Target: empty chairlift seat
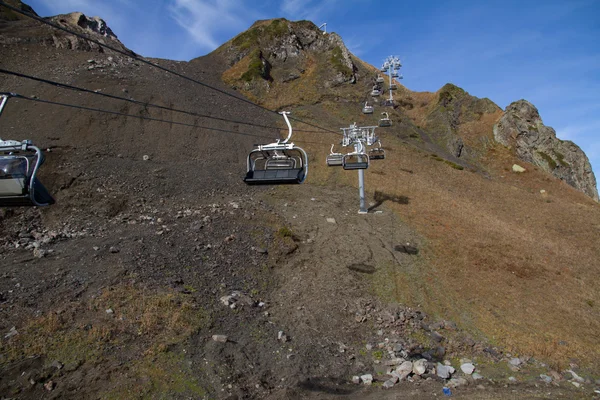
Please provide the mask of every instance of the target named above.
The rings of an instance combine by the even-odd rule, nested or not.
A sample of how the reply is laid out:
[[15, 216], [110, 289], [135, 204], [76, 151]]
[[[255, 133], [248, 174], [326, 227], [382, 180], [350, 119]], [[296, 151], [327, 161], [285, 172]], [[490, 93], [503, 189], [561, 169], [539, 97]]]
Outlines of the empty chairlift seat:
[[43, 206], [47, 206], [56, 203], [53, 198], [37, 177], [37, 173], [44, 160], [42, 152], [28, 141], [19, 142], [17, 141], [4, 141], [0, 140], [0, 207]]
[[298, 148], [289, 148], [291, 149], [273, 150], [262, 150], [256, 149], [251, 152], [248, 157], [248, 168], [246, 176], [243, 180], [248, 184], [298, 184], [303, 182], [306, 177], [306, 156], [302, 149]]
[[288, 137], [283, 141], [278, 140], [274, 143], [263, 145], [259, 145], [249, 153], [247, 160], [247, 170], [244, 182], [250, 185], [269, 184], [300, 184], [306, 179], [308, 171], [308, 157], [306, 153], [303, 149], [288, 142], [292, 135], [292, 128], [287, 117], [288, 112], [281, 112], [289, 129]]
[[380, 75], [377, 75], [376, 80], [377, 83], [382, 83], [384, 82], [384, 78]]
[[332, 144], [330, 152], [331, 153], [327, 155], [326, 159], [326, 163], [329, 167], [333, 167], [342, 166], [343, 164], [343, 160], [344, 154], [338, 153], [334, 153], [333, 151], [334, 145]]
[[367, 103], [366, 101], [362, 111], [365, 114], [372, 114], [374, 111], [374, 107], [372, 105], [368, 105], [368, 101]]
[[369, 165], [369, 155], [362, 153], [350, 153], [343, 156], [343, 169], [348, 170], [352, 170], [367, 169]]
[[371, 96], [379, 96], [381, 95], [381, 91], [379, 86], [378, 85], [374, 85], [372, 90], [371, 92]]
[[389, 118], [389, 116], [387, 112], [382, 112], [383, 118], [382, 117], [379, 121], [379, 127], [390, 127], [392, 126], [392, 122]]
[[379, 146], [369, 150], [369, 159], [372, 160], [378, 160], [385, 159], [385, 152], [381, 145], [379, 141]]

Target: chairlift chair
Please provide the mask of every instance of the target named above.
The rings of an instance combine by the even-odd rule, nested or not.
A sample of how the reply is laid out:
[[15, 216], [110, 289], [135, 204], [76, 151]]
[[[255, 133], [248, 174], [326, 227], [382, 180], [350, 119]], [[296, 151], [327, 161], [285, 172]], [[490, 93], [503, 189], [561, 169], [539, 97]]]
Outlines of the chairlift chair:
[[377, 83], [382, 83], [384, 82], [384, 78], [380, 75], [378, 73], [376, 80]]
[[392, 122], [389, 118], [389, 116], [387, 112], [382, 112], [381, 114], [385, 116], [379, 120], [379, 127], [390, 127], [392, 126]]
[[399, 76], [398, 72], [397, 71], [393, 71], [391, 75], [393, 79], [394, 78], [398, 78]]
[[330, 153], [326, 158], [326, 163], [329, 167], [342, 166], [343, 164], [343, 160], [344, 154], [340, 153], [334, 153], [333, 151], [334, 145], [332, 144], [331, 148]]
[[[28, 140], [20, 141], [0, 139], [0, 207], [39, 206], [48, 206], [56, 202], [37, 177], [37, 173], [44, 160], [43, 152]], [[9, 98], [14, 95], [3, 92], [0, 96], [0, 116]]]
[[385, 159], [385, 152], [381, 145], [380, 141], [378, 142], [379, 146], [369, 150], [369, 159], [372, 160], [378, 160]]
[[37, 177], [37, 173], [44, 160], [43, 154], [39, 148], [32, 145], [31, 141], [26, 140], [21, 142], [12, 140], [8, 140], [4, 141], [0, 139], [0, 207], [43, 206], [48, 206], [56, 202]]
[[288, 112], [281, 112], [285, 120], [289, 130], [288, 137], [283, 141], [278, 140], [274, 143], [263, 145], [259, 145], [249, 153], [247, 161], [247, 172], [243, 182], [251, 185], [266, 184], [299, 184], [305, 181], [308, 171], [308, 157], [306, 153], [303, 149], [288, 142], [292, 135], [292, 128], [287, 117]]
[[358, 151], [357, 151], [343, 155], [343, 170], [352, 170], [367, 169], [369, 165], [369, 156], [364, 152], [364, 148], [363, 144], [359, 142], [359, 147]]
[[391, 84], [390, 85], [390, 90], [397, 90], [398, 87], [397, 84], [393, 83]]
[[377, 86], [373, 86], [373, 88], [371, 92], [371, 96], [380, 96], [381, 94], [381, 89], [380, 91], [379, 86], [375, 85]]
[[372, 105], [368, 105], [368, 101], [367, 103], [366, 101], [362, 111], [365, 114], [372, 114], [374, 111], [374, 107]]

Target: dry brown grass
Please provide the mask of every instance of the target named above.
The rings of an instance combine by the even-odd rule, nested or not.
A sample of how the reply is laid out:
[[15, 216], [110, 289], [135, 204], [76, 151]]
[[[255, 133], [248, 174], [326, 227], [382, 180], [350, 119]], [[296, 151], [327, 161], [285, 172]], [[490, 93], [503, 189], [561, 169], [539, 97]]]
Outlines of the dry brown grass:
[[[574, 360], [583, 365], [598, 367], [600, 356], [597, 333], [600, 329], [600, 241], [600, 206], [588, 197], [531, 165], [519, 162], [528, 169], [523, 175], [510, 172], [510, 168], [517, 160], [504, 147], [480, 140], [483, 153], [482, 161], [492, 178], [477, 173], [456, 170], [445, 164], [433, 161], [429, 155], [401, 143], [392, 129], [381, 133], [387, 150], [387, 159], [379, 163], [373, 162], [366, 175], [366, 187], [369, 192], [383, 191], [392, 195], [409, 197], [409, 205], [387, 204], [406, 222], [428, 240], [428, 246], [422, 251], [423, 271], [395, 276], [399, 300], [419, 304], [432, 314], [454, 319], [476, 334], [480, 334], [518, 354], [527, 354], [543, 358], [559, 368]], [[317, 184], [340, 184], [356, 186], [356, 174], [325, 166], [324, 158], [329, 149], [309, 144], [308, 149], [315, 159], [311, 167], [309, 182]], [[491, 126], [497, 116], [493, 114], [462, 129], [466, 140], [475, 141], [491, 134]]]
[[[99, 360], [109, 355], [111, 346], [119, 345], [124, 354], [153, 355], [162, 352], [171, 345], [183, 342], [205, 325], [209, 318], [207, 314], [184, 296], [178, 293], [149, 291], [129, 286], [118, 286], [104, 291], [98, 297], [89, 299], [85, 302], [70, 304], [58, 312], [51, 312], [25, 323], [19, 334], [9, 341], [1, 344], [0, 352], [6, 355], [6, 362], [33, 356], [45, 356], [48, 361], [59, 360], [65, 364]], [[112, 314], [106, 313], [107, 308], [113, 310]]]

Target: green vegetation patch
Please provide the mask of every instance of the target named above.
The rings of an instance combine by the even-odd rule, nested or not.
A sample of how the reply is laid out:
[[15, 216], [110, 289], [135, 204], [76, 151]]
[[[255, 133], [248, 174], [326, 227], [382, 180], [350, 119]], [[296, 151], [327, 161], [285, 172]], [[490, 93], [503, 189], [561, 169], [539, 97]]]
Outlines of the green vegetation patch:
[[288, 20], [283, 19], [275, 19], [269, 24], [254, 27], [239, 35], [233, 39], [232, 44], [242, 50], [250, 49], [253, 45], [258, 45], [260, 40], [269, 41], [284, 35], [289, 32]]
[[555, 155], [557, 159], [559, 164], [564, 167], [568, 167], [569, 165], [565, 160], [563, 154], [557, 151], [554, 151], [554, 155]]
[[247, 71], [242, 74], [241, 79], [248, 82], [260, 77], [266, 79], [268, 76], [268, 69], [265, 65], [262, 58], [262, 52], [257, 49], [252, 52], [250, 62]]
[[353, 70], [344, 63], [344, 59], [342, 50], [338, 45], [332, 50], [332, 54], [330, 60], [330, 61], [334, 68], [344, 76], [347, 77], [351, 77]]
[[538, 154], [548, 165], [551, 170], [554, 170], [557, 166], [557, 164], [555, 160], [549, 155], [543, 152], [538, 152]]

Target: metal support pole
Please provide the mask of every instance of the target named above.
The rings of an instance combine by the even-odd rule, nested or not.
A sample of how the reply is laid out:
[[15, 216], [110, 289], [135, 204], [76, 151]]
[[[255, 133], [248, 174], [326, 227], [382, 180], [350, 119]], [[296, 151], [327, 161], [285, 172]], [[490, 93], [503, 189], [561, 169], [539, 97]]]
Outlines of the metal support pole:
[[[367, 208], [366, 207], [365, 192], [364, 185], [364, 169], [359, 169], [358, 172], [359, 187], [359, 191], [360, 207], [358, 213], [361, 214], [367, 214], [368, 212]], [[355, 152], [359, 152], [359, 145], [357, 142], [355, 145]]]
[[366, 207], [365, 195], [364, 184], [364, 169], [359, 169], [358, 171], [359, 187], [360, 207], [358, 213], [361, 214], [366, 214], [369, 212], [368, 211]]

